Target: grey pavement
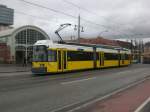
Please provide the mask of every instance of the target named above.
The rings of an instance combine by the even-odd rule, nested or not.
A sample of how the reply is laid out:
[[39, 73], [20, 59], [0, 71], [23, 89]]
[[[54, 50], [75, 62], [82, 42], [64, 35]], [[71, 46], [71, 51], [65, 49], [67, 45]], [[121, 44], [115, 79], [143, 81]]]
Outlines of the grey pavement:
[[20, 76], [23, 75], [32, 74], [31, 71], [31, 66], [30, 65], [26, 66], [11, 64], [0, 64], [0, 77], [14, 76], [18, 76], [16, 75]]
[[[59, 112], [64, 112], [89, 101], [97, 98], [102, 97], [107, 94], [123, 87], [125, 87], [130, 84], [137, 81], [150, 76], [149, 65], [145, 65], [139, 64], [141, 65], [135, 65], [127, 67], [121, 68], [108, 69], [100, 70], [87, 71], [83, 72], [68, 73], [56, 75], [57, 78], [55, 78], [54, 77], [55, 75], [38, 76], [22, 77], [0, 78], [0, 112], [51, 112], [61, 111]], [[77, 77], [71, 78], [70, 76], [79, 76]], [[65, 78], [58, 78], [63, 76], [65, 76]]]
[[140, 112], [150, 112], [150, 101], [139, 111]]
[[19, 72], [26, 72], [31, 70], [31, 65], [24, 66], [20, 65], [12, 64], [0, 64], [0, 73], [6, 73]]

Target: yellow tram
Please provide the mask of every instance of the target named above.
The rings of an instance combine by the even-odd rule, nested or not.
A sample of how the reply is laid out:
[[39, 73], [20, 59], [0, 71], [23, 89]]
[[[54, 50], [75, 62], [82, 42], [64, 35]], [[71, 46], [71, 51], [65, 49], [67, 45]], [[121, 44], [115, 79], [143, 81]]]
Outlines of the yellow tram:
[[50, 40], [40, 40], [36, 42], [33, 48], [33, 53], [32, 68], [32, 72], [36, 74], [41, 74], [52, 73], [63, 72], [88, 69], [102, 68], [113, 67], [126, 66], [130, 64], [131, 60], [131, 54], [130, 50], [117, 47], [110, 46], [90, 45], [83, 44], [67, 43], [62, 44], [54, 43]]

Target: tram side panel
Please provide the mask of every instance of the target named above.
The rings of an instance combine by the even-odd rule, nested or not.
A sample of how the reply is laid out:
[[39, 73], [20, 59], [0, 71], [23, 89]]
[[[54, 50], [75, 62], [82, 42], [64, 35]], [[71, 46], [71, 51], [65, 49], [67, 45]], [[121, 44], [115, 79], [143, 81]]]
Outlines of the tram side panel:
[[[89, 69], [98, 68], [113, 67], [129, 65], [130, 63], [130, 61], [129, 54], [125, 54], [124, 52], [118, 53], [114, 50], [110, 51], [111, 50], [107, 50], [107, 52], [101, 50], [97, 51], [95, 49], [95, 53], [94, 55], [94, 51], [86, 51], [83, 49], [82, 51], [78, 50], [70, 50], [59, 48], [61, 49], [55, 48], [48, 48], [47, 51], [43, 47], [39, 47], [39, 49], [35, 51], [38, 53], [35, 53], [35, 60], [32, 64], [33, 72], [46, 73], [61, 72], [77, 70]], [[43, 52], [44, 50], [44, 53], [41, 53]], [[39, 60], [43, 59], [42, 60], [42, 61]], [[39, 50], [40, 52], [38, 52]], [[40, 50], [41, 48], [41, 51]], [[43, 55], [44, 54], [44, 57]]]
[[130, 54], [125, 54], [125, 62], [124, 63], [126, 66], [129, 65], [131, 61], [130, 60]]
[[97, 59], [97, 68], [103, 68], [105, 66], [104, 63], [104, 52], [100, 51], [102, 52], [98, 52], [96, 53], [97, 57], [96, 55]]
[[104, 67], [115, 67], [119, 66], [118, 53], [104, 53]]
[[121, 53], [120, 56], [121, 57], [120, 62], [120, 66], [126, 66], [130, 64], [130, 55], [129, 54]]
[[74, 51], [68, 50], [67, 53], [67, 68], [68, 66], [67, 70], [71, 71], [72, 70], [77, 70], [90, 69], [94, 68], [93, 57], [93, 52], [85, 51]]

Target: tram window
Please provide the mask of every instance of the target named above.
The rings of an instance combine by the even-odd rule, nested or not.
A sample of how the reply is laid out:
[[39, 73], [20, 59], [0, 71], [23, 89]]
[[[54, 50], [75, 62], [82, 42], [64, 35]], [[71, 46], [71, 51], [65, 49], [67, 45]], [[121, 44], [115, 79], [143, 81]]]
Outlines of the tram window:
[[104, 53], [105, 60], [118, 60], [118, 54], [114, 53]]
[[53, 62], [57, 61], [57, 52], [54, 50], [49, 50], [48, 53], [48, 60], [49, 62]]
[[68, 61], [82, 61], [93, 60], [93, 53], [91, 52], [77, 51], [68, 51], [67, 53], [67, 57]]
[[114, 53], [113, 54], [113, 59], [118, 60], [119, 56], [118, 54]]
[[97, 51], [96, 55], [96, 59], [99, 60], [100, 59], [99, 54]]
[[122, 60], [125, 60], [125, 54], [122, 54], [121, 57]]
[[36, 61], [43, 62], [47, 61], [47, 51], [45, 46], [34, 46], [33, 49], [33, 61]]
[[129, 60], [129, 55], [127, 54], [125, 54], [125, 60]]

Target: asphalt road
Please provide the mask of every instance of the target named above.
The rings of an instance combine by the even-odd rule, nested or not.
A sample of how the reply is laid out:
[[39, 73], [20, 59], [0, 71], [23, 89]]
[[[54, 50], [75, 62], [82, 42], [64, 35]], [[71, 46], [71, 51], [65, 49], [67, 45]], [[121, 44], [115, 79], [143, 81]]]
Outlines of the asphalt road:
[[128, 67], [108, 69], [99, 70], [95, 70], [80, 72], [60, 74], [41, 76], [34, 76], [32, 75], [22, 76], [0, 77], [0, 112], [44, 112], [59, 111], [61, 112], [69, 110], [79, 105], [100, 97], [102, 97], [107, 94], [121, 88], [126, 86], [134, 82], [142, 79], [146, 77], [150, 76], [150, 65], [144, 65], [138, 64], [140, 65], [133, 65]]

